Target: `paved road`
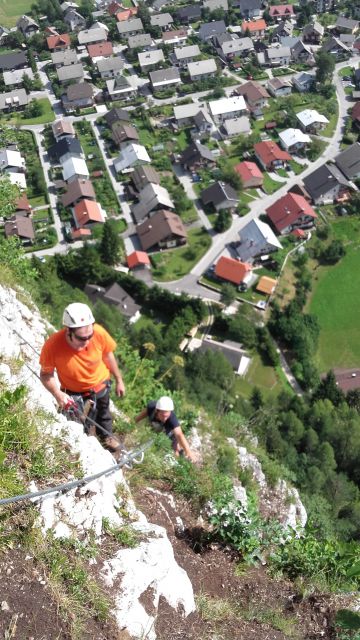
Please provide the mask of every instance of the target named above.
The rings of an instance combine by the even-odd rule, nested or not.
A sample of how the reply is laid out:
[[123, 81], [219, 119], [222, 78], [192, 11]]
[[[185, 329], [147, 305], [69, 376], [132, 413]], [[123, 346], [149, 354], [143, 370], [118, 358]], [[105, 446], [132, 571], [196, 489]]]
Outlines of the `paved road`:
[[212, 226], [207, 215], [205, 213], [201, 205], [198, 195], [194, 190], [192, 180], [189, 172], [185, 171], [181, 165], [177, 164], [173, 164], [172, 167], [175, 174], [178, 178], [184, 189], [187, 196], [193, 203], [197, 211], [199, 219], [200, 219], [202, 226], [210, 232], [212, 232]]

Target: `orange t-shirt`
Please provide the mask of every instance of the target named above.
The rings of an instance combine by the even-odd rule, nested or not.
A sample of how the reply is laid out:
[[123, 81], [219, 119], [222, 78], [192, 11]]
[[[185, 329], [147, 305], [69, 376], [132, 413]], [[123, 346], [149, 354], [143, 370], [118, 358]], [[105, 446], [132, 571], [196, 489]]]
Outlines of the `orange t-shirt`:
[[77, 351], [71, 348], [66, 339], [66, 329], [62, 329], [50, 336], [43, 346], [40, 356], [40, 363], [42, 372], [51, 373], [56, 369], [62, 387], [72, 391], [81, 392], [90, 390], [109, 378], [109, 369], [104, 360], [104, 356], [116, 349], [116, 343], [104, 328], [95, 323], [93, 336], [84, 349]]

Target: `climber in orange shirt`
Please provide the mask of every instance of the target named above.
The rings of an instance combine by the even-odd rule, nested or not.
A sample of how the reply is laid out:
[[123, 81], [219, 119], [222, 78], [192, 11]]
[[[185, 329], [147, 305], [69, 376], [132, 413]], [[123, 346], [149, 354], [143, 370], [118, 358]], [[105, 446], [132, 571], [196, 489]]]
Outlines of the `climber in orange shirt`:
[[[115, 389], [117, 395], [122, 397], [125, 393], [125, 386], [114, 353], [116, 343], [103, 327], [97, 324], [89, 307], [81, 303], [72, 303], [65, 308], [63, 315], [63, 322], [64, 328], [50, 336], [43, 346], [40, 356], [40, 363], [41, 367], [40, 378], [43, 385], [54, 397], [62, 410], [66, 410], [75, 404], [81, 415], [84, 410], [84, 403], [89, 400], [92, 408], [88, 415], [103, 429], [96, 428], [97, 434], [109, 450], [114, 452], [119, 449], [119, 441], [114, 436], [112, 430], [112, 417], [109, 409], [110, 391], [110, 374], [114, 376], [116, 384]], [[59, 385], [55, 376], [55, 370], [59, 380]]]

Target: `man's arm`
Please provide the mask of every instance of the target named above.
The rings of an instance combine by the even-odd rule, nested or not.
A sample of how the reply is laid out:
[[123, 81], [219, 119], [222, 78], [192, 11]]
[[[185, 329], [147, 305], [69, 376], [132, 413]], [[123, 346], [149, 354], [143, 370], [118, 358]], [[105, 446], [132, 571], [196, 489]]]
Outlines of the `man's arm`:
[[64, 408], [68, 403], [71, 399], [67, 394], [61, 391], [58, 385], [57, 381], [53, 372], [45, 372], [41, 369], [40, 375], [40, 379], [43, 385], [53, 396], [57, 402], [60, 408]]
[[187, 440], [180, 426], [178, 426], [173, 429], [173, 433], [178, 445], [180, 449], [183, 449], [186, 457], [193, 462], [195, 462], [195, 457], [192, 451], [191, 450]]
[[137, 423], [141, 421], [148, 416], [148, 412], [146, 407], [142, 412], [135, 417], [135, 422]]
[[112, 375], [114, 376], [116, 383], [115, 391], [117, 396], [125, 396], [125, 386], [123, 380], [122, 375], [120, 371], [115, 357], [113, 352], [109, 352], [103, 357]]

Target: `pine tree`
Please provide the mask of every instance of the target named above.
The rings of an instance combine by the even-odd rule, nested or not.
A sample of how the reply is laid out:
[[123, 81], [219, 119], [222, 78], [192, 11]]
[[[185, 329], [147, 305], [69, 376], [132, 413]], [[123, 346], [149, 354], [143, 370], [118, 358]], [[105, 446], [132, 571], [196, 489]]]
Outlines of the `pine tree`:
[[104, 223], [102, 237], [99, 249], [101, 260], [105, 263], [109, 265], [115, 265], [119, 258], [120, 246], [120, 241], [119, 237], [112, 224], [110, 220], [108, 220]]

